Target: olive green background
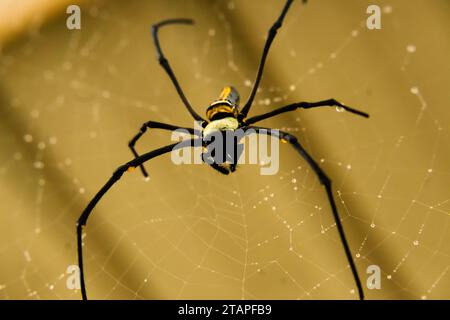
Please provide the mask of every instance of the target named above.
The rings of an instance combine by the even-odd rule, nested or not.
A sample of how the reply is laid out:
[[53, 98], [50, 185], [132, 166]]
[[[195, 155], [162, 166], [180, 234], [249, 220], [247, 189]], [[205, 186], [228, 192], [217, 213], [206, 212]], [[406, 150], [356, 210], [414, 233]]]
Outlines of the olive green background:
[[[80, 299], [80, 291], [67, 288], [67, 268], [77, 263], [75, 223], [84, 207], [117, 166], [131, 159], [127, 144], [144, 121], [151, 120], [186, 126], [194, 124], [157, 61], [149, 30], [151, 24], [165, 18], [190, 17], [196, 20], [196, 26], [174, 26], [161, 30], [161, 43], [190, 101], [201, 114], [227, 83], [237, 87], [245, 101], [255, 74], [266, 33], [282, 8], [284, 1], [266, 0], [200, 1], [86, 1], [81, 3], [82, 30], [67, 30], [64, 1], [52, 7], [49, 19], [38, 19], [18, 31], [3, 32], [0, 72], [0, 299]], [[361, 278], [365, 284], [370, 264], [381, 268], [381, 290], [364, 289], [368, 299], [450, 299], [450, 105], [450, 67], [447, 56], [450, 51], [450, 3], [445, 0], [340, 1], [312, 0], [305, 6], [295, 1], [271, 49], [261, 87], [250, 114], [256, 115], [296, 101], [314, 101], [333, 97], [371, 114], [368, 120], [330, 108], [294, 111], [260, 124], [293, 132], [332, 178], [342, 220]], [[233, 176], [224, 177], [204, 165], [175, 166], [167, 155], [147, 164], [152, 180], [144, 182], [138, 170], [125, 175], [93, 212], [84, 237], [88, 297], [96, 299], [176, 299], [180, 298], [287, 299], [357, 299], [353, 280], [322, 187], [304, 161], [287, 145], [280, 145], [280, 172], [274, 176], [261, 176], [257, 165], [241, 165]], [[154, 130], [141, 139], [137, 147], [140, 153], [170, 143], [170, 133]], [[382, 30], [368, 30], [365, 25], [366, 8], [373, 3], [382, 7]]]

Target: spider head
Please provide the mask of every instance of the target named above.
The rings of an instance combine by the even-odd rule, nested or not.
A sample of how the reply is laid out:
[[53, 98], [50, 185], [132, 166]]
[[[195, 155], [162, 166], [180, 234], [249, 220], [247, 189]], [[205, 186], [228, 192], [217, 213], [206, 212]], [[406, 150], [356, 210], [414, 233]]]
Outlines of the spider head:
[[231, 86], [225, 86], [222, 91], [218, 99], [211, 103], [206, 112], [207, 120], [212, 121], [217, 120], [229, 117], [237, 118], [239, 112], [239, 108], [238, 106], [240, 97], [239, 94], [235, 88]]

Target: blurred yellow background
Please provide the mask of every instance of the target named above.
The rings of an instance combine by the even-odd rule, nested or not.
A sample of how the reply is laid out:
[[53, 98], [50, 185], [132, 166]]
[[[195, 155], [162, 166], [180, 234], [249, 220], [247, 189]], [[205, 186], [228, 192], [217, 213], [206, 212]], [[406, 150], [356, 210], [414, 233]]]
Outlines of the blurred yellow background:
[[[0, 1], [0, 299], [80, 299], [80, 291], [68, 288], [68, 267], [77, 264], [75, 223], [84, 207], [117, 166], [133, 158], [126, 144], [145, 121], [151, 120], [186, 126], [194, 125], [168, 78], [158, 64], [150, 33], [151, 24], [167, 18], [186, 17], [195, 19], [196, 26], [171, 26], [160, 31], [162, 46], [189, 100], [200, 115], [226, 84], [236, 85], [245, 101], [255, 74], [267, 31], [279, 13], [285, 1], [220, 0], [84, 1]], [[335, 98], [371, 114], [368, 120], [330, 108], [296, 111], [260, 123], [294, 133], [332, 178], [341, 217], [363, 284], [370, 264], [381, 268], [381, 290], [364, 289], [368, 299], [450, 299], [450, 89], [450, 61], [450, 3], [446, 0], [392, 0], [388, 1], [312, 0], [305, 6], [295, 1], [270, 51], [263, 80], [251, 112], [253, 116], [293, 102]], [[225, 177], [204, 165], [174, 166], [167, 155], [146, 164], [152, 179], [145, 183], [138, 170], [124, 176], [94, 211], [85, 230], [85, 267], [88, 297], [95, 299], [180, 299], [184, 298], [285, 299], [356, 299], [354, 284], [324, 191], [309, 168], [288, 145], [281, 145], [281, 170], [276, 176], [261, 176], [256, 165], [241, 165], [235, 174]], [[147, 134], [136, 146], [141, 153], [170, 143], [170, 132], [154, 131]], [[382, 30], [366, 29], [366, 9], [371, 3], [382, 7]], [[75, 3], [81, 6], [81, 30], [66, 29], [66, 6]]]

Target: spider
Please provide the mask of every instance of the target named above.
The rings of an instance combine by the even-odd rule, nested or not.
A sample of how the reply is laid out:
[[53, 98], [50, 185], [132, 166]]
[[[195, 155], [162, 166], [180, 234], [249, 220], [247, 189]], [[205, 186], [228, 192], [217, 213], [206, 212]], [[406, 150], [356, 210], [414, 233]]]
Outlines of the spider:
[[[329, 99], [316, 102], [305, 102], [293, 103], [263, 114], [247, 118], [261, 80], [267, 56], [271, 45], [284, 20], [293, 0], [287, 0], [278, 18], [269, 30], [260, 61], [251, 93], [247, 101], [240, 110], [239, 105], [239, 95], [236, 89], [230, 86], [226, 86], [220, 95], [219, 99], [210, 104], [206, 111], [206, 120], [196, 113], [186, 97], [170, 65], [161, 48], [157, 31], [162, 27], [173, 24], [193, 25], [194, 21], [190, 19], [171, 19], [160, 22], [152, 26], [152, 35], [159, 63], [170, 78], [178, 94], [187, 110], [195, 120], [201, 123], [201, 129], [185, 128], [160, 122], [150, 121], [144, 123], [137, 134], [130, 140], [129, 146], [135, 158], [117, 168], [111, 177], [92, 199], [82, 213], [77, 223], [77, 242], [81, 292], [83, 300], [87, 300], [83, 266], [82, 232], [92, 211], [99, 201], [122, 176], [126, 172], [139, 166], [145, 178], [149, 176], [144, 166], [145, 162], [178, 149], [197, 145], [208, 146], [204, 139], [205, 133], [215, 132], [223, 132], [227, 130], [252, 129], [258, 134], [271, 135], [291, 145], [309, 165], [314, 172], [325, 189], [326, 193], [344, 250], [361, 300], [365, 299], [364, 294], [359, 276], [339, 217], [332, 190], [332, 183], [330, 179], [304, 148], [295, 136], [285, 132], [251, 125], [257, 122], [280, 114], [300, 109], [307, 109], [319, 107], [336, 107], [360, 116], [368, 118], [369, 114], [349, 107], [333, 99]], [[171, 144], [140, 155], [135, 151], [135, 144], [148, 129], [158, 129], [171, 131], [179, 129], [184, 129], [197, 138], [192, 138], [179, 143]], [[233, 173], [236, 169], [236, 158], [234, 162], [229, 165], [214, 163], [208, 163], [212, 168], [223, 174]]]

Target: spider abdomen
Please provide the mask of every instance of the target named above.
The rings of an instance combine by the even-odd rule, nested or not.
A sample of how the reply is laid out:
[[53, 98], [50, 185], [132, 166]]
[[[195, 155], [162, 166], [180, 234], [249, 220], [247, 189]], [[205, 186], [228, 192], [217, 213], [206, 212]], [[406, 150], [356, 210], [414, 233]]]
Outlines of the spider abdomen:
[[227, 117], [222, 119], [212, 121], [203, 129], [203, 142], [206, 149], [202, 156], [203, 161], [208, 164], [215, 166], [216, 169], [225, 174], [227, 174], [234, 171], [243, 150], [243, 145], [239, 144], [240, 136], [237, 130], [239, 126], [238, 120], [232, 117]]
[[228, 117], [217, 120], [216, 120], [209, 122], [203, 130], [203, 136], [204, 138], [214, 133], [214, 132], [230, 130], [236, 130], [239, 126], [238, 120], [235, 118], [231, 117]]

